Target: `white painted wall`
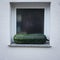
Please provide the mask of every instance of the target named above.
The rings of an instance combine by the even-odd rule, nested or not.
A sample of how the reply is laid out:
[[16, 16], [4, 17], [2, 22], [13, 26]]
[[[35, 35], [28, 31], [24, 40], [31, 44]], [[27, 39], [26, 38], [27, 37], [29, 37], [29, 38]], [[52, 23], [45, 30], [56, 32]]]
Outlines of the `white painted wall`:
[[[0, 60], [60, 60], [60, 1], [59, 0], [28, 0], [30, 1], [26, 0], [0, 0]], [[50, 1], [51, 3], [51, 11], [50, 15], [51, 13], [50, 18], [50, 45], [53, 47], [51, 48], [28, 48], [14, 47], [9, 47], [8, 45], [10, 42], [10, 7], [9, 2], [25, 2], [23, 1], [28, 2], [49, 2]]]

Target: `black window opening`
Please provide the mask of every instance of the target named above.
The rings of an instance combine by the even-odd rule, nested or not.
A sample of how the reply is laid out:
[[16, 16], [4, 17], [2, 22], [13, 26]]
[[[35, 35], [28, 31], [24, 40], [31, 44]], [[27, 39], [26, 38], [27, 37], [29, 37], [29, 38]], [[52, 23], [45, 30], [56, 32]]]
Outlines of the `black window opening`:
[[31, 34], [36, 33], [40, 33], [44, 34], [44, 9], [16, 9], [16, 18], [17, 16], [16, 21], [16, 32], [19, 33], [23, 32], [26, 33]]

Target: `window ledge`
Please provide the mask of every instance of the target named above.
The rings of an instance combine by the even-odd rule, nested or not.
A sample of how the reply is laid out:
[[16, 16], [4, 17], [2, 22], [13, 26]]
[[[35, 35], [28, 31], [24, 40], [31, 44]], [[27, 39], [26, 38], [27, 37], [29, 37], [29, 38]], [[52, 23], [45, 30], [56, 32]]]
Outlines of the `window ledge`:
[[17, 44], [13, 43], [7, 46], [12, 47], [32, 47], [43, 48], [48, 48], [52, 47], [48, 44]]

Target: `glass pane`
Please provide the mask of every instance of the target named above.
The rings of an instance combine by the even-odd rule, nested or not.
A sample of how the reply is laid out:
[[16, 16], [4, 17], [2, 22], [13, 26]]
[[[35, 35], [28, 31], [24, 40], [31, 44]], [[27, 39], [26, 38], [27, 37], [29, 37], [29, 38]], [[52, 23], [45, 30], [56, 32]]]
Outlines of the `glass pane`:
[[17, 33], [22, 33], [20, 32], [29, 33], [42, 33], [43, 35], [44, 31], [44, 9], [18, 9], [16, 10], [17, 16], [17, 27], [16, 25], [17, 29]]

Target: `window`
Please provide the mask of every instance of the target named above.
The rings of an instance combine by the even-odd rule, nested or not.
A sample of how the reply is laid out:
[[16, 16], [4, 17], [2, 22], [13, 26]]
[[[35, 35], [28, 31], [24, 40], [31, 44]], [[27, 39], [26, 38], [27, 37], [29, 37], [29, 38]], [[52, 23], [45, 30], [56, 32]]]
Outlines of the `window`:
[[17, 27], [16, 33], [19, 33], [24, 32], [32, 34], [33, 33], [40, 33], [44, 34], [44, 9], [16, 9], [16, 14], [17, 18], [16, 21], [17, 19], [16, 25], [17, 23], [16, 29]]
[[[24, 33], [33, 34], [40, 33], [46, 35], [47, 39], [50, 40], [50, 3], [48, 2], [42, 3], [44, 2], [24, 2], [18, 3], [19, 2], [16, 3], [12, 3], [10, 4], [11, 8], [11, 21], [10, 22], [11, 26], [10, 24], [11, 28], [10, 27], [11, 31], [10, 29], [11, 35], [11, 43], [14, 44], [14, 42], [13, 38], [15, 34]], [[48, 42], [45, 44], [49, 44], [49, 40]]]

